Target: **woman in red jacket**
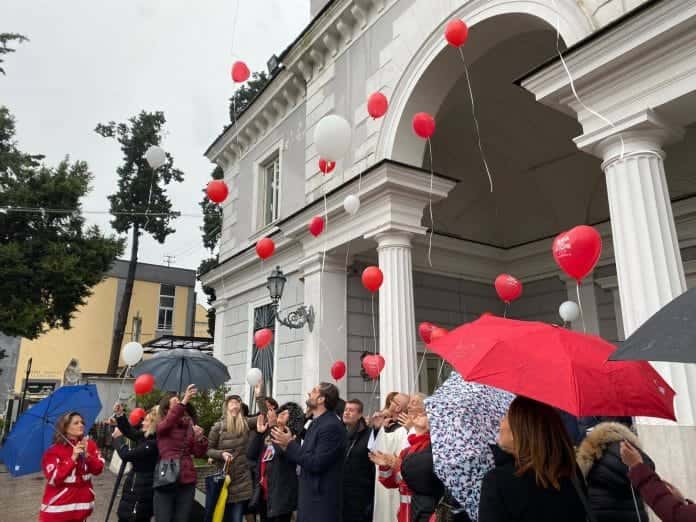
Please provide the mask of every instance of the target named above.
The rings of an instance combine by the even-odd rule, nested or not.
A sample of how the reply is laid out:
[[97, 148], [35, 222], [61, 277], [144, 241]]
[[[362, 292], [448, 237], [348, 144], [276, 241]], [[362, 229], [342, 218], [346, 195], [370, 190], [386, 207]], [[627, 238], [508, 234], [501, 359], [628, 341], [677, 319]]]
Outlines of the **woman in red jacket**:
[[174, 484], [159, 487], [155, 476], [154, 511], [156, 522], [188, 522], [195, 495], [196, 475], [192, 456], [201, 458], [205, 456], [209, 444], [202, 431], [195, 421], [195, 413], [188, 401], [197, 393], [195, 385], [189, 385], [181, 401], [175, 396], [166, 396], [160, 401], [159, 410], [161, 420], [157, 426], [156, 436], [160, 462], [174, 459], [179, 461], [179, 474]]
[[91, 477], [100, 474], [104, 467], [104, 461], [99, 453], [95, 441], [84, 439], [84, 418], [78, 412], [71, 412], [61, 416], [57, 422], [54, 443], [44, 454], [42, 460], [42, 470], [48, 481], [46, 485], [38, 519], [42, 522], [73, 522], [84, 521], [92, 513], [94, 506], [94, 492], [92, 488]]

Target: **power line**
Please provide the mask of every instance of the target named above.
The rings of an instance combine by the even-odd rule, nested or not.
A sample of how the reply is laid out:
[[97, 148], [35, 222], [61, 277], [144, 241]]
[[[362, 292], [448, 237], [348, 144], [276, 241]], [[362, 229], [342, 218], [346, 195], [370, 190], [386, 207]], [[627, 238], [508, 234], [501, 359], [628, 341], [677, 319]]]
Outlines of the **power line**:
[[172, 217], [177, 218], [181, 217], [190, 218], [201, 218], [207, 215], [216, 215], [218, 211], [199, 213], [165, 212], [128, 212], [118, 211], [114, 212], [102, 210], [61, 209], [37, 207], [0, 206], [0, 213], [12, 213], [49, 214], [62, 214], [66, 215], [77, 214], [104, 215], [119, 216], [117, 215], [136, 216], [161, 217]]

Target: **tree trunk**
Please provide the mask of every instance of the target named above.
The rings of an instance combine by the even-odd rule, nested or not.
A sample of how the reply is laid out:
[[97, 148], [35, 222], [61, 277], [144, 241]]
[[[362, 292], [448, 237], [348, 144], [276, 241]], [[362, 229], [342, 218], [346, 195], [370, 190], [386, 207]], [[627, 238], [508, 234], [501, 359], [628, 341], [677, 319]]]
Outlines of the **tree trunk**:
[[113, 335], [108, 367], [107, 374], [116, 376], [124, 334], [128, 319], [128, 314], [130, 306], [136, 272], [139, 242], [139, 227], [134, 224], [133, 231], [131, 254], [124, 293], [120, 304]]

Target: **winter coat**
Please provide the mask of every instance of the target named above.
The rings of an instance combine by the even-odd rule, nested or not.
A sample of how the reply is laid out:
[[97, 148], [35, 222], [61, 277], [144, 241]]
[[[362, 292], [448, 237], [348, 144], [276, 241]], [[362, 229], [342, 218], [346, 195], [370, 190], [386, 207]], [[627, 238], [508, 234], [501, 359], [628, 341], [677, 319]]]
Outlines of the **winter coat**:
[[116, 418], [119, 430], [126, 436], [135, 442], [135, 446], [130, 449], [121, 436], [113, 440], [113, 445], [123, 462], [130, 462], [133, 467], [124, 480], [121, 499], [118, 506], [117, 513], [119, 520], [130, 521], [149, 521], [153, 514], [153, 476], [158, 457], [157, 443], [154, 435], [145, 437], [144, 433], [131, 427], [125, 415], [121, 415]]
[[629, 472], [630, 479], [634, 487], [639, 490], [642, 497], [659, 518], [664, 522], [692, 522], [696, 521], [696, 505], [689, 501], [683, 503], [668, 489], [666, 485], [648, 464], [642, 463], [631, 468]]
[[355, 428], [348, 432], [347, 447], [344, 460], [343, 477], [343, 522], [356, 522], [371, 521], [373, 506], [375, 482], [375, 466], [369, 459], [368, 444], [372, 430], [366, 426], [365, 420], [361, 418]]
[[344, 425], [332, 411], [328, 411], [314, 419], [305, 434], [303, 443], [294, 440], [289, 443], [286, 452], [288, 459], [301, 467], [299, 482], [298, 513], [297, 522], [341, 522], [342, 469], [347, 437]]
[[104, 461], [99, 452], [96, 444], [92, 439], [88, 440], [85, 454], [75, 462], [72, 458], [73, 448], [70, 444], [59, 443], [52, 445], [43, 455], [41, 464], [42, 470], [47, 480], [41, 505], [39, 517], [39, 522], [56, 522], [80, 520], [87, 519], [94, 509], [95, 496], [92, 487], [91, 477], [102, 473], [104, 466]]
[[412, 492], [412, 518], [413, 522], [427, 521], [436, 509], [445, 492], [444, 486], [434, 472], [432, 446], [428, 445], [421, 451], [409, 454], [403, 461], [401, 465], [401, 473], [404, 480]]
[[247, 455], [248, 459], [256, 463], [255, 475], [260, 481], [261, 475], [261, 465], [265, 456], [266, 460], [265, 467], [265, 473], [267, 478], [268, 496], [266, 500], [266, 509], [267, 517], [276, 517], [293, 512], [297, 509], [298, 495], [298, 485], [297, 466], [287, 458], [286, 453], [278, 446], [270, 443], [271, 427], [264, 433], [251, 433], [250, 442]]
[[[492, 446], [496, 467], [487, 473], [483, 480], [479, 510], [479, 522], [586, 522], [586, 514], [582, 503], [571, 480], [567, 478], [560, 481], [560, 491], [552, 487], [546, 488], [537, 485], [535, 474], [530, 470], [518, 477], [514, 457], [496, 446]], [[579, 475], [578, 480], [581, 484], [582, 480]]]
[[175, 459], [180, 459], [180, 471], [178, 483], [183, 485], [196, 483], [196, 473], [191, 455], [200, 458], [205, 456], [208, 444], [207, 439], [203, 436], [196, 438], [193, 429], [193, 422], [190, 417], [185, 416], [185, 405], [177, 404], [170, 408], [167, 415], [157, 426], [157, 444], [160, 460]]
[[233, 455], [234, 459], [229, 468], [229, 473], [231, 480], [228, 492], [228, 502], [233, 503], [243, 502], [251, 499], [253, 491], [250, 469], [247, 460], [247, 453], [250, 431], [245, 431], [240, 434], [235, 434], [226, 430], [226, 422], [223, 418], [212, 426], [208, 440], [208, 457], [213, 458], [221, 469], [224, 465], [223, 452], [227, 452]]
[[[639, 494], [635, 493], [635, 501], [627, 467], [620, 459], [620, 442], [626, 440], [638, 448], [640, 444], [635, 434], [623, 424], [615, 423], [601, 423], [594, 427], [583, 441], [577, 451], [577, 461], [587, 483], [589, 501], [598, 522], [625, 522], [648, 521], [648, 517]], [[645, 461], [654, 468], [652, 461], [644, 455]], [[635, 502], [638, 503], [640, 520], [636, 511]]]
[[[410, 465], [409, 461], [430, 448], [430, 433], [419, 435], [413, 434], [409, 436], [409, 447], [400, 452], [400, 464], [395, 468], [384, 466], [379, 466], [379, 481], [384, 487], [399, 490], [401, 500], [397, 516], [397, 522], [418, 522], [429, 519], [442, 493], [433, 501], [427, 498], [416, 499], [416, 493], [404, 476], [404, 469]], [[422, 466], [417, 465], [418, 473], [425, 471]], [[417, 474], [413, 468], [410, 475], [415, 479]], [[430, 464], [432, 467], [432, 453], [430, 453]], [[433, 473], [432, 468], [425, 473]]]

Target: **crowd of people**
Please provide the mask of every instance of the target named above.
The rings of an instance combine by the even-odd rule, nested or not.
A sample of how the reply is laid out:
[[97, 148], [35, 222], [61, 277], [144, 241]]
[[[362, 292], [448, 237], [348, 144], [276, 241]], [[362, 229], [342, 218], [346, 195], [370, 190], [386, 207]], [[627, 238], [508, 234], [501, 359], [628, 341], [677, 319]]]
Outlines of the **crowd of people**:
[[[321, 382], [309, 392], [305, 409], [292, 401], [282, 405], [255, 389], [259, 413], [251, 417], [240, 395], [228, 395], [220, 419], [205, 437], [190, 401], [197, 391], [192, 384], [181, 397], [168, 395], [135, 427], [129, 423], [120, 404], [114, 405], [115, 425], [112, 444], [123, 461], [130, 464], [117, 510], [118, 521], [182, 522], [190, 520], [197, 478], [193, 459], [206, 457], [229, 477], [223, 520], [227, 522], [342, 522], [412, 522], [467, 521], [472, 520], [434, 472], [430, 427], [423, 394], [389, 393], [384, 408], [367, 417], [361, 400], [341, 400], [336, 385]], [[696, 506], [656, 474], [654, 462], [644, 452], [628, 418], [575, 419], [549, 406], [524, 397], [516, 397], [501, 420], [498, 440], [489, 447], [495, 463], [481, 483], [477, 517], [480, 522], [520, 521], [616, 522], [649, 520], [645, 503], [665, 522], [696, 521]], [[55, 443], [43, 455], [42, 466], [47, 482], [39, 519], [46, 522], [86, 521], [95, 506], [91, 477], [102, 472], [105, 464], [94, 441], [84, 437], [84, 420], [77, 411], [62, 416], [57, 425]], [[206, 504], [206, 520], [211, 520], [218, 499], [209, 493]]]

